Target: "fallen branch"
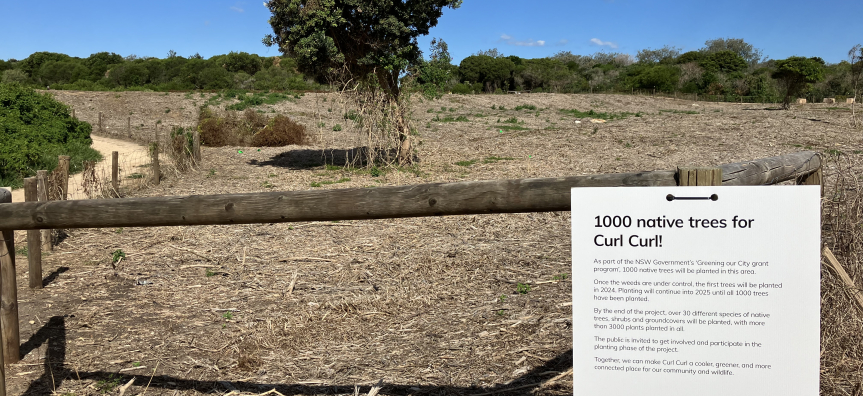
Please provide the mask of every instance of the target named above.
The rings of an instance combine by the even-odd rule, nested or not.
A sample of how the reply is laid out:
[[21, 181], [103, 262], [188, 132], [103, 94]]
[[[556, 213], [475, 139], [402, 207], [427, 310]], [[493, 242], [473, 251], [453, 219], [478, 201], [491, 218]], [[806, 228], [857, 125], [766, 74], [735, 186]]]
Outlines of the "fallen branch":
[[857, 303], [858, 309], [863, 310], [863, 294], [848, 274], [829, 248], [825, 246], [822, 251], [823, 256], [827, 259], [828, 266], [842, 279], [848, 289], [849, 294], [854, 298]]
[[191, 253], [208, 261], [215, 261], [211, 259], [194, 251], [193, 250], [168, 244], [168, 246], [169, 246], [178, 250], [185, 251]]
[[320, 261], [327, 262], [331, 262], [335, 261], [331, 259], [312, 257], [291, 257], [279, 260], [279, 262], [286, 262], [290, 260], [297, 261]]

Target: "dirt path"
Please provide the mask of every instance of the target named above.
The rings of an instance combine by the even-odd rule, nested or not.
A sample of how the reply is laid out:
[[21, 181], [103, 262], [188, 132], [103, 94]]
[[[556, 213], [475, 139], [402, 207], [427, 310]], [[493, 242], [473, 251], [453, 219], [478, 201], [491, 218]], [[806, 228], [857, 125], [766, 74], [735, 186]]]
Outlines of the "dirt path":
[[[102, 154], [104, 159], [96, 165], [96, 171], [97, 175], [110, 175], [111, 159], [112, 151], [118, 151], [121, 164], [127, 167], [131, 167], [143, 164], [147, 157], [147, 152], [146, 147], [126, 141], [92, 135], [91, 136], [93, 142], [91, 146]], [[68, 199], [88, 199], [82, 188], [83, 173], [79, 173], [70, 177]], [[15, 189], [12, 193], [13, 202], [24, 202], [24, 189]]]

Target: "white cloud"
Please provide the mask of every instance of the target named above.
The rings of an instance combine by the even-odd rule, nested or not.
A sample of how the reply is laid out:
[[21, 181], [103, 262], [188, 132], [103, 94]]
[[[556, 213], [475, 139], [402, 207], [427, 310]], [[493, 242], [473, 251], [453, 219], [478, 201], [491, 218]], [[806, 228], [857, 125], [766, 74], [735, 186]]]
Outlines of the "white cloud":
[[531, 39], [525, 40], [517, 40], [511, 36], [506, 34], [502, 34], [499, 41], [504, 43], [508, 45], [517, 46], [540, 47], [545, 46], [546, 42], [545, 40], [535, 40]]
[[245, 10], [241, 8], [236, 6], [231, 6], [230, 9], [234, 11], [239, 13], [243, 13], [244, 11]]
[[603, 41], [597, 38], [592, 38], [590, 41], [595, 44], [601, 46], [607, 46], [614, 49], [618, 48], [618, 46], [616, 43], [607, 41]]

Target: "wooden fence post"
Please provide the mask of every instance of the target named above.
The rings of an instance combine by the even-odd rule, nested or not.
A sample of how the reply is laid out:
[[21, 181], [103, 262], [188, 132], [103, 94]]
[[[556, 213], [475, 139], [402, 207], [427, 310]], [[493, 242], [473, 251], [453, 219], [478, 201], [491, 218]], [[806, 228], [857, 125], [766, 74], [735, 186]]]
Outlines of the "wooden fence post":
[[151, 178], [151, 182], [155, 185], [159, 185], [160, 181], [160, 174], [159, 151], [159, 130], [157, 126], [155, 137], [155, 142], [150, 146], [151, 156], [151, 169], [152, 173]]
[[127, 117], [127, 130], [128, 136], [131, 140], [132, 137], [131, 126], [131, 117]]
[[[0, 230], [0, 268], [12, 267], [14, 272], [14, 232], [11, 230]], [[4, 361], [0, 361], [0, 396], [6, 396], [5, 375], [5, 356], [3, 349], [4, 342], [0, 342], [0, 359], [3, 359]], [[12, 203], [11, 190], [0, 188], [0, 203]], [[7, 271], [0, 269], [0, 295], [3, 291], [3, 288], [8, 287], [5, 284], [6, 279], [4, 275]], [[2, 320], [0, 320], [0, 335], [5, 337], [6, 333], [6, 328]], [[4, 306], [0, 303], [0, 310]]]
[[193, 133], [193, 157], [196, 164], [201, 162], [201, 158], [200, 135], [197, 128]]
[[98, 129], [101, 134], [103, 132], [102, 113], [103, 112], [98, 112]]
[[115, 195], [119, 196], [119, 179], [118, 156], [118, 151], [112, 151], [112, 171], [111, 175], [112, 179], [112, 187]]
[[[41, 239], [41, 230], [27, 230], [27, 240], [29, 271], [29, 287], [35, 289], [42, 288]], [[24, 178], [24, 184], [25, 202], [34, 202], [38, 200], [37, 189], [38, 182], [36, 177]]]
[[[44, 202], [48, 201], [47, 178], [47, 170], [37, 170], [37, 190], [38, 200]], [[53, 251], [52, 236], [52, 230], [46, 229], [42, 231], [42, 249], [46, 251]]]
[[817, 170], [807, 175], [799, 177], [795, 180], [797, 185], [821, 185], [821, 192], [823, 196], [823, 178], [822, 167]]
[[[19, 344], [20, 346], [18, 315], [17, 287], [15, 265], [14, 230], [0, 230], [2, 237], [0, 244], [0, 335], [2, 335], [2, 348], [3, 364], [10, 364], [19, 361]], [[0, 203], [11, 203], [11, 192], [0, 188]], [[4, 376], [3, 389], [5, 393], [5, 372], [0, 371]]]
[[58, 158], [58, 166], [60, 169], [60, 180], [59, 180], [61, 192], [60, 196], [60, 200], [68, 200], [68, 191], [69, 169], [71, 157], [64, 155], [60, 155]]
[[722, 168], [706, 168], [684, 167], [678, 167], [678, 186], [720, 186], [722, 183]]

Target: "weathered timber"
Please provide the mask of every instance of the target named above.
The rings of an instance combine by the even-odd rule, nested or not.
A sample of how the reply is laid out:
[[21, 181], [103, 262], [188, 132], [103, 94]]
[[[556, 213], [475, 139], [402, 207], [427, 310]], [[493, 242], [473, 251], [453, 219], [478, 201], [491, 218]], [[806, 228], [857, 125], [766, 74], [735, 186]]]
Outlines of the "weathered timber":
[[118, 155], [118, 151], [112, 151], [112, 165], [111, 170], [112, 184], [113, 194], [118, 195], [119, 189], [119, 174]]
[[60, 200], [68, 200], [68, 184], [70, 163], [71, 157], [64, 155], [58, 155], [58, 166], [60, 170], [60, 175], [59, 182], [61, 191], [60, 194]]
[[716, 168], [684, 167], [678, 167], [678, 186], [718, 186], [722, 184], [722, 168]]
[[809, 151], [795, 153], [751, 161], [728, 164], [720, 166], [722, 170], [722, 185], [768, 185], [796, 179], [801, 176], [805, 176], [817, 171], [821, 168], [821, 157], [815, 152]]
[[[41, 262], [42, 258], [41, 249], [41, 232], [38, 230], [27, 230], [27, 240], [29, 271], [29, 284], [30, 288], [42, 288], [42, 267]], [[38, 180], [34, 177], [24, 178], [24, 190], [26, 202], [34, 202], [38, 201], [37, 188]]]
[[[47, 177], [47, 170], [37, 170], [37, 189], [38, 201], [44, 202], [48, 201]], [[42, 229], [42, 250], [47, 251], [53, 251], [52, 230], [48, 229]]]
[[155, 185], [159, 185], [161, 176], [159, 157], [160, 144], [159, 140], [160, 136], [159, 134], [158, 125], [157, 126], [155, 136], [155, 142], [151, 144], [150, 148], [151, 162], [151, 175], [150, 182]]
[[[19, 334], [17, 290], [15, 263], [14, 229], [0, 227], [0, 235], [2, 239], [0, 243], [0, 336], [2, 348], [3, 363], [10, 364], [19, 361], [19, 347], [20, 343]], [[11, 205], [12, 199], [11, 191], [0, 189], [0, 205]]]
[[[361, 189], [277, 192], [196, 196], [153, 197], [112, 200], [87, 200], [39, 203], [17, 203], [0, 205], [0, 228], [14, 229], [75, 228], [231, 224], [372, 219], [496, 213], [567, 211], [571, 209], [569, 189], [574, 187], [677, 186], [675, 170], [649, 172], [549, 178], [442, 183]], [[756, 185], [776, 183], [812, 173], [820, 168], [820, 158], [812, 151], [721, 166], [723, 185]]]
[[201, 161], [201, 157], [200, 136], [199, 131], [195, 130], [193, 133], [193, 145], [192, 154], [194, 162], [197, 166]]
[[387, 187], [332, 190], [271, 192], [261, 193], [90, 200], [56, 201], [44, 203], [20, 203], [0, 205], [0, 228], [19, 229], [160, 226], [259, 223], [372, 219], [498, 213], [570, 211], [570, 188], [577, 187], [639, 186], [675, 186], [674, 171], [656, 171], [650, 172], [549, 178], [441, 183]]
[[800, 176], [796, 178], [796, 184], [801, 185], [822, 185], [823, 171], [820, 169], [814, 172], [807, 175]]

